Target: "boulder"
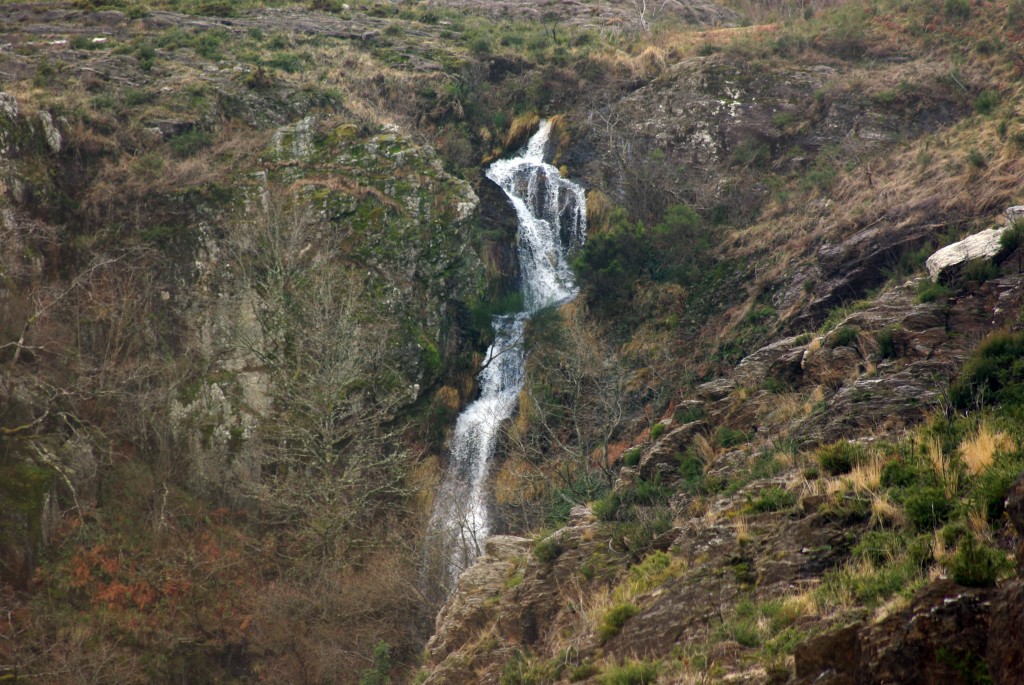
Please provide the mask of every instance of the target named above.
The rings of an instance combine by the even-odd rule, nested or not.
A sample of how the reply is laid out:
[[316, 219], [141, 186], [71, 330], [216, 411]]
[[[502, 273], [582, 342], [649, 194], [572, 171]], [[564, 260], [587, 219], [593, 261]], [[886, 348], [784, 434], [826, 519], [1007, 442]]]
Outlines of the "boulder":
[[1024, 581], [1017, 580], [1001, 586], [994, 600], [988, 636], [987, 662], [994, 685], [1020, 685], [1024, 680], [1024, 642], [1021, 638], [1024, 634]]
[[1000, 241], [1001, 236], [1009, 228], [1005, 226], [985, 230], [943, 248], [939, 250], [929, 257], [926, 264], [931, 280], [935, 282], [948, 282], [957, 276], [968, 262], [981, 259], [991, 259], [998, 255], [1002, 248]]
[[[904, 685], [965, 685], [979, 681], [975, 679], [976, 670], [982, 666], [989, 645], [990, 590], [962, 588], [949, 581], [937, 581], [919, 592], [910, 607], [872, 625], [855, 625], [812, 640], [795, 651], [795, 685], [855, 685], [881, 685], [886, 682]], [[1013, 641], [1020, 633], [1011, 633], [1008, 639]]]
[[1024, 205], [1018, 205], [1007, 208], [1004, 213], [1009, 223], [1013, 224], [1020, 220], [1024, 219]]

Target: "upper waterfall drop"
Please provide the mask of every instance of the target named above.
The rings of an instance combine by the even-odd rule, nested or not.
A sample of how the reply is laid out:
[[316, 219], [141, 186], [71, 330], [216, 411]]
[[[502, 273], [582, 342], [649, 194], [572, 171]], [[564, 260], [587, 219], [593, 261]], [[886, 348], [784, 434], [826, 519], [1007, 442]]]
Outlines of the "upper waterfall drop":
[[573, 299], [577, 290], [568, 261], [569, 251], [583, 244], [586, 234], [585, 194], [582, 187], [561, 177], [557, 168], [543, 161], [550, 136], [551, 122], [545, 120], [524, 149], [515, 157], [494, 162], [485, 174], [505, 191], [517, 212], [518, 222], [518, 252], [522, 273], [522, 286], [526, 312], [531, 313], [548, 306]]
[[514, 206], [518, 218], [517, 249], [520, 264], [524, 311], [518, 314], [497, 316], [491, 321], [496, 333], [479, 376], [480, 396], [459, 415], [450, 445], [450, 464], [437, 496], [430, 525], [447, 560], [447, 574], [451, 582], [481, 553], [483, 542], [491, 529], [486, 482], [502, 422], [513, 416], [525, 378], [525, 352], [522, 342], [526, 321], [533, 312], [572, 300], [578, 292], [569, 264], [570, 252], [582, 245], [586, 237], [585, 191], [581, 186], [561, 177], [558, 169], [543, 160], [551, 132], [551, 121], [542, 121], [539, 129], [516, 156], [492, 163], [485, 175], [502, 188]]

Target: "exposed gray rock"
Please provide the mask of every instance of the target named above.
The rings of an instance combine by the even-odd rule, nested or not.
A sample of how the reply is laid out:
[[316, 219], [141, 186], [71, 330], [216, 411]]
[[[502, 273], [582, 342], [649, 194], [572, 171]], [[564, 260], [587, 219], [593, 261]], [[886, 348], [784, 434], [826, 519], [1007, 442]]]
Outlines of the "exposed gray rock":
[[935, 282], [948, 282], [960, 273], [965, 264], [971, 261], [981, 259], [991, 259], [998, 255], [1001, 249], [1000, 238], [1008, 227], [1004, 227], [988, 229], [945, 247], [939, 250], [929, 257], [926, 264], [931, 280]]
[[676, 454], [685, 450], [686, 446], [693, 437], [704, 425], [704, 421], [694, 421], [671, 430], [663, 436], [642, 455], [639, 465], [639, 477], [645, 480], [652, 480], [661, 473], [674, 473], [678, 465]]
[[52, 116], [48, 112], [42, 111], [38, 114], [42, 128], [44, 136], [48, 147], [53, 154], [57, 154], [61, 151], [62, 145], [62, 137], [53, 122]]
[[11, 94], [4, 92], [0, 92], [0, 113], [4, 114], [6, 118], [13, 120], [18, 116], [18, 104], [16, 98]]
[[699, 385], [696, 390], [697, 394], [702, 398], [709, 401], [717, 401], [723, 399], [733, 392], [737, 388], [736, 384], [732, 379], [720, 378]]

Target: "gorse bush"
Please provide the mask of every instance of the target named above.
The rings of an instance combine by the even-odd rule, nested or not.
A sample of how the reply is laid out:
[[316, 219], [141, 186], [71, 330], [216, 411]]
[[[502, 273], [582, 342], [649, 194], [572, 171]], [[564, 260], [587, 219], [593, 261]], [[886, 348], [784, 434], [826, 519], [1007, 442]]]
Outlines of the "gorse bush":
[[642, 450], [639, 448], [633, 448], [624, 452], [622, 459], [624, 465], [632, 467], [637, 466], [641, 460]]
[[1000, 99], [998, 91], [992, 90], [986, 90], [981, 92], [975, 100], [973, 104], [975, 111], [981, 114], [990, 114], [998, 104]]
[[947, 286], [925, 279], [918, 285], [917, 300], [920, 303], [928, 303], [948, 297], [952, 292]]
[[780, 487], [774, 486], [761, 492], [757, 498], [750, 502], [749, 507], [750, 511], [757, 513], [778, 511], [789, 508], [795, 505], [797, 500], [796, 496], [792, 493]]
[[948, 565], [952, 579], [958, 584], [970, 587], [991, 587], [995, 585], [1000, 574], [1010, 566], [1005, 554], [984, 544], [977, 541], [973, 535], [967, 535], [962, 541], [953, 557], [949, 560]]
[[817, 455], [819, 464], [826, 473], [833, 476], [846, 474], [852, 471], [855, 466], [866, 460], [868, 451], [862, 446], [845, 440], [841, 440], [820, 448]]
[[857, 341], [859, 332], [855, 327], [847, 326], [844, 325], [835, 331], [829, 339], [829, 347], [834, 348], [847, 346], [851, 346]]
[[997, 332], [989, 335], [979, 346], [961, 372], [959, 377], [950, 388], [951, 399], [958, 407], [967, 408], [975, 404], [1001, 403], [1024, 404], [1024, 333]]
[[983, 283], [998, 276], [998, 269], [992, 262], [986, 259], [972, 260], [965, 265], [961, 273], [961, 280], [967, 283], [974, 282], [979, 283]]
[[924, 487], [909, 492], [903, 501], [905, 512], [909, 521], [919, 530], [929, 530], [944, 524], [950, 517], [953, 511], [953, 502], [949, 500], [943, 488], [939, 487]]
[[895, 359], [898, 355], [896, 341], [896, 335], [899, 329], [894, 326], [887, 326], [876, 333], [875, 339], [879, 347], [879, 355], [884, 359]]
[[1001, 256], [1008, 256], [1020, 248], [1024, 241], [1024, 221], [1017, 221], [1010, 227], [1001, 234], [1000, 238]]
[[597, 631], [599, 639], [603, 643], [619, 634], [622, 628], [629, 619], [639, 613], [639, 608], [631, 603], [623, 603], [614, 606], [604, 615]]

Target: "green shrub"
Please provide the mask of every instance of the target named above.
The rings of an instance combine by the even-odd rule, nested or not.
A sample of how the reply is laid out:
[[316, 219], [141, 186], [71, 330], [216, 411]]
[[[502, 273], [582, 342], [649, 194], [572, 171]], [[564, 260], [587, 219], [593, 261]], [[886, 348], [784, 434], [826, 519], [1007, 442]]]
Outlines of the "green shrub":
[[916, 482], [918, 475], [917, 471], [905, 461], [901, 459], [896, 459], [883, 465], [881, 473], [881, 486], [888, 488], [901, 488], [909, 486]]
[[214, 142], [214, 135], [210, 132], [197, 129], [192, 129], [174, 137], [169, 141], [169, 145], [175, 156], [182, 158], [192, 156], [201, 150], [209, 147]]
[[855, 466], [864, 461], [867, 455], [866, 449], [861, 445], [842, 440], [822, 447], [817, 451], [818, 462], [825, 472], [833, 476], [841, 475], [851, 472]]
[[620, 549], [638, 559], [650, 551], [654, 541], [672, 528], [672, 514], [666, 507], [652, 510], [638, 510], [630, 507], [628, 516], [623, 516], [620, 511], [619, 517], [627, 520], [614, 524], [612, 531], [612, 546], [616, 549]]
[[702, 491], [704, 476], [704, 466], [703, 462], [697, 455], [690, 451], [676, 455], [679, 465], [678, 470], [683, 479], [684, 484], [683, 489], [688, 492], [695, 493]]
[[272, 57], [264, 62], [264, 65], [289, 73], [300, 73], [306, 69], [309, 61], [308, 55], [304, 54], [282, 52], [273, 55]]
[[978, 347], [950, 389], [951, 400], [959, 407], [968, 408], [974, 404], [1001, 403], [1024, 404], [1024, 333], [996, 332], [989, 335]]
[[865, 559], [871, 562], [876, 567], [889, 563], [898, 556], [906, 549], [907, 541], [904, 534], [893, 531], [876, 531], [872, 530], [865, 533], [852, 551], [853, 558]]
[[834, 501], [828, 502], [819, 512], [829, 521], [844, 525], [852, 525], [865, 522], [870, 519], [872, 512], [870, 499], [860, 495], [847, 493], [839, 496]]
[[943, 12], [946, 17], [955, 20], [968, 20], [971, 14], [971, 10], [969, 0], [945, 0], [943, 6]]
[[1020, 248], [1024, 241], [1024, 220], [1016, 222], [1000, 236], [1001, 256], [1008, 256]]
[[145, 71], [149, 71], [154, 66], [156, 55], [156, 50], [152, 45], [146, 44], [141, 44], [136, 51], [136, 57], [140, 68]]
[[662, 423], [656, 423], [651, 427], [650, 432], [650, 437], [652, 441], [656, 441], [666, 430], [666, 425]]
[[746, 432], [725, 426], [721, 426], [715, 433], [715, 442], [720, 446], [724, 448], [731, 448], [749, 441], [751, 436]]
[[983, 91], [978, 95], [973, 104], [975, 111], [981, 114], [990, 114], [999, 103], [1000, 97], [998, 91], [989, 89]]
[[974, 168], [981, 169], [987, 167], [987, 159], [983, 153], [975, 149], [969, 150], [967, 159], [969, 164]]
[[776, 486], [772, 486], [761, 492], [757, 498], [751, 502], [748, 507], [751, 512], [757, 513], [778, 511], [792, 507], [796, 504], [796, 496], [783, 488]]
[[829, 347], [834, 349], [839, 347], [850, 346], [856, 342], [858, 337], [859, 332], [857, 328], [844, 325], [835, 331], [829, 339]]
[[879, 354], [884, 359], [895, 359], [898, 355], [896, 343], [896, 334], [899, 329], [897, 326], [887, 326], [876, 333], [875, 339], [879, 346]]
[[657, 478], [651, 481], [641, 480], [636, 483], [634, 487], [622, 493], [622, 500], [626, 504], [645, 506], [650, 506], [666, 503], [673, 492], [672, 487], [662, 484]]
[[957, 520], [947, 524], [941, 529], [940, 534], [943, 543], [946, 547], [951, 549], [957, 547], [961, 540], [969, 535], [970, 531], [966, 523], [962, 520]]
[[953, 503], [947, 498], [943, 489], [939, 487], [923, 487], [907, 494], [903, 502], [905, 511], [910, 522], [919, 530], [927, 530], [935, 528], [945, 523], [949, 518], [953, 510]]
[[951, 294], [951, 290], [944, 285], [926, 279], [918, 284], [917, 301], [920, 303], [929, 303], [939, 299], [947, 298]]
[[1018, 29], [1024, 22], [1024, 0], [1011, 0], [1007, 3], [1006, 24], [1008, 28]]
[[983, 283], [998, 276], [998, 269], [989, 259], [976, 259], [968, 262], [964, 267], [961, 273], [961, 280], [966, 283], [971, 282]]
[[625, 664], [608, 668], [599, 678], [600, 685], [650, 685], [656, 682], [659, 668], [657, 663], [642, 661], [638, 662], [629, 662]]
[[643, 451], [639, 448], [633, 448], [624, 452], [622, 458], [623, 463], [625, 466], [634, 467], [638, 465]]
[[591, 663], [585, 663], [570, 667], [568, 674], [568, 680], [571, 682], [580, 682], [592, 677], [600, 672], [600, 669], [595, 665]]
[[552, 536], [549, 536], [534, 543], [534, 555], [540, 561], [544, 563], [551, 563], [562, 554], [563, 549], [559, 541]]
[[602, 644], [603, 643], [619, 634], [622, 628], [629, 619], [639, 613], [640, 609], [631, 603], [622, 603], [614, 606], [605, 614], [598, 628], [598, 636]]
[[995, 522], [1000, 520], [1004, 512], [1006, 497], [1010, 489], [1024, 470], [1024, 465], [1015, 454], [1002, 463], [998, 462], [975, 477], [972, 483], [972, 497], [986, 513], [988, 521]]
[[379, 641], [374, 648], [372, 662], [372, 666], [362, 671], [359, 678], [359, 685], [390, 685], [392, 681], [390, 677], [390, 672], [392, 664], [391, 647], [386, 641]]
[[706, 416], [706, 410], [703, 405], [698, 404], [696, 405], [690, 405], [677, 408], [674, 414], [673, 419], [677, 424], [681, 425], [693, 422], [701, 419]]
[[593, 502], [591, 506], [592, 513], [601, 521], [611, 521], [615, 519], [617, 513], [621, 503], [619, 496], [614, 493], [608, 493], [606, 496]]
[[748, 140], [741, 143], [734, 148], [730, 160], [733, 165], [754, 168], [762, 168], [771, 162], [771, 149], [764, 143], [757, 140]]
[[972, 535], [968, 535], [963, 540], [948, 564], [952, 579], [958, 584], [970, 587], [991, 587], [995, 585], [1000, 573], [1008, 568], [1009, 564], [1005, 554], [984, 544], [980, 544]]
[[772, 394], [782, 394], [786, 392], [790, 389], [786, 383], [779, 379], [769, 376], [762, 381], [760, 387], [763, 390]]

